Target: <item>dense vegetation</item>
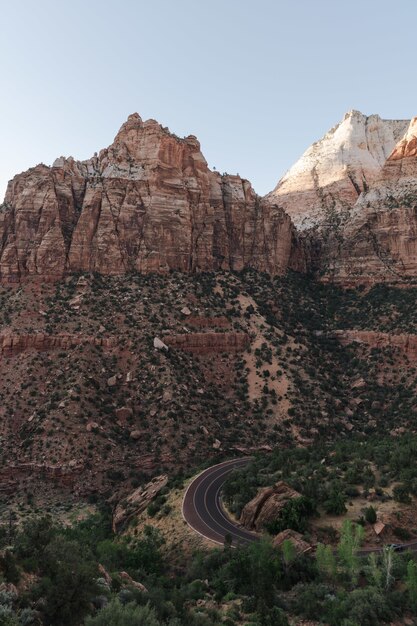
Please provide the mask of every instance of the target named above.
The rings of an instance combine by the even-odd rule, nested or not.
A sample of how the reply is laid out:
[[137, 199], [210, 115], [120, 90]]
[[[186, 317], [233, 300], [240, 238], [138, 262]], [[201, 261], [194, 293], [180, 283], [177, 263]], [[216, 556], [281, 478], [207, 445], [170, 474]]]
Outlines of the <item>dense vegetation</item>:
[[[280, 480], [284, 480], [310, 502], [310, 507], [291, 520], [288, 516], [289, 511], [285, 511], [287, 527], [304, 532], [307, 527], [304, 519], [320, 512], [341, 515], [345, 513], [347, 502], [359, 497], [365, 500], [372, 496], [372, 506], [368, 505], [369, 522], [376, 521], [371, 511], [375, 514], [379, 504], [392, 499], [401, 504], [409, 504], [413, 496], [417, 496], [417, 465], [415, 461], [417, 452], [417, 435], [406, 434], [397, 438], [355, 437], [332, 444], [323, 443], [303, 448], [276, 448], [270, 455], [258, 454], [251, 463], [242, 469], [234, 471], [224, 486], [224, 497], [230, 510], [239, 517], [245, 504], [254, 497], [260, 487], [269, 486]], [[398, 526], [395, 530], [400, 538], [406, 539], [417, 532], [417, 526], [409, 529], [401, 529], [401, 511], [397, 510]], [[282, 520], [277, 520], [271, 531], [276, 532], [281, 531]], [[364, 516], [358, 519], [359, 524], [368, 520]]]
[[[55, 625], [60, 626], [211, 626], [247, 624], [253, 626], [287, 626], [289, 615], [321, 620], [331, 626], [362, 626], [382, 624], [405, 614], [417, 614], [417, 565], [410, 554], [397, 554], [389, 547], [379, 554], [361, 558], [358, 554], [362, 538], [361, 527], [348, 523], [344, 526], [337, 552], [319, 544], [316, 556], [298, 556], [288, 541], [279, 551], [266, 539], [246, 547], [232, 549], [226, 541], [223, 548], [197, 554], [173, 568], [165, 559], [161, 537], [150, 526], [138, 537], [115, 538], [111, 534], [109, 520], [105, 514], [97, 514], [69, 528], [54, 525], [50, 517], [32, 518], [13, 536], [4, 536], [0, 564], [0, 577], [5, 581], [0, 588], [0, 625], [7, 626]], [[15, 585], [19, 585], [20, 591], [17, 595]]]

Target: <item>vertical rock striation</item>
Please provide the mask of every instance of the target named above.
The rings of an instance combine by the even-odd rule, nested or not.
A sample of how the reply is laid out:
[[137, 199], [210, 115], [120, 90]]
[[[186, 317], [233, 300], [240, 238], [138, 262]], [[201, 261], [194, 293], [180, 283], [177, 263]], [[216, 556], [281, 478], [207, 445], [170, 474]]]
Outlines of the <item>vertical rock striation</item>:
[[417, 278], [417, 118], [414, 117], [405, 133], [389, 155], [373, 185], [359, 197], [339, 238], [338, 245], [333, 245], [333, 250], [327, 245], [327, 251], [322, 260], [322, 267], [327, 278], [344, 283], [358, 282], [371, 283], [384, 281], [393, 282], [402, 282]]
[[292, 218], [302, 235], [309, 258], [309, 266], [318, 272], [322, 279], [348, 284], [382, 282], [403, 282], [417, 277], [417, 120], [383, 120], [377, 115], [367, 116], [352, 110], [338, 125], [307, 150], [267, 197], [283, 208]]
[[353, 110], [345, 115], [344, 119], [310, 147], [279, 182], [275, 188], [267, 197], [277, 203], [288, 213], [299, 230], [306, 230], [315, 227], [323, 228], [327, 222], [349, 211], [356, 202], [361, 193], [368, 190], [378, 176], [386, 160], [408, 127], [409, 120], [383, 120], [377, 115], [366, 116], [358, 111]]
[[15, 177], [9, 184], [4, 202], [0, 211], [0, 281], [17, 282], [29, 276], [54, 280], [71, 271], [99, 272], [105, 274], [119, 274], [130, 271], [163, 272], [171, 270], [202, 271], [225, 269], [238, 270], [248, 266], [276, 274], [285, 272], [288, 268], [305, 269], [303, 252], [290, 219], [271, 199], [261, 199], [256, 195], [248, 181], [237, 176], [221, 175], [209, 169], [195, 137], [178, 138], [153, 120], [143, 122], [138, 114], [132, 114], [120, 129], [112, 145], [89, 160], [81, 162], [61, 157], [50, 167], [39, 165]]

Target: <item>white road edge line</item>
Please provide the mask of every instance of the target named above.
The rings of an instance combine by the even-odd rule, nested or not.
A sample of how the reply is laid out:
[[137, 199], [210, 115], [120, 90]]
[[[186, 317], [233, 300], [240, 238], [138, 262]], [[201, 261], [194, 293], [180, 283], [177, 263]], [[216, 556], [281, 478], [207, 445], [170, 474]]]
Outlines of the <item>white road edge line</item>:
[[[218, 545], [223, 545], [224, 542], [220, 542], [215, 540], [208, 537], [192, 526], [188, 521], [185, 516], [184, 511], [184, 506], [185, 500], [189, 490], [196, 480], [200, 477], [206, 472], [213, 469], [213, 468], [231, 464], [236, 463], [236, 461], [249, 461], [252, 457], [242, 457], [244, 458], [227, 461], [224, 461], [207, 468], [199, 473], [190, 483], [187, 488], [184, 494], [182, 503], [181, 510], [182, 517], [185, 522], [192, 530], [205, 539], [213, 542]], [[197, 515], [201, 518], [197, 510]], [[201, 521], [207, 526], [203, 520]]]

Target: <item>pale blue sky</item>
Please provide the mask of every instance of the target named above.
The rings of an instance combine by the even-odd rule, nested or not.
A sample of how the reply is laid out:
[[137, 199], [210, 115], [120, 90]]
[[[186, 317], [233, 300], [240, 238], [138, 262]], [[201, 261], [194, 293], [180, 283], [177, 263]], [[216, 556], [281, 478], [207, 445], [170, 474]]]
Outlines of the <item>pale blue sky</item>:
[[319, 138], [351, 108], [389, 118], [406, 118], [417, 115], [416, 46], [417, 2], [413, 0], [351, 0], [205, 0], [0, 0], [2, 30], [0, 40], [0, 197], [4, 193], [7, 181], [15, 174], [41, 162], [49, 164], [60, 154], [83, 159], [110, 143], [127, 115], [137, 110], [144, 119], [153, 117], [179, 135], [196, 134], [210, 166], [249, 178], [259, 193], [267, 193], [310, 143]]

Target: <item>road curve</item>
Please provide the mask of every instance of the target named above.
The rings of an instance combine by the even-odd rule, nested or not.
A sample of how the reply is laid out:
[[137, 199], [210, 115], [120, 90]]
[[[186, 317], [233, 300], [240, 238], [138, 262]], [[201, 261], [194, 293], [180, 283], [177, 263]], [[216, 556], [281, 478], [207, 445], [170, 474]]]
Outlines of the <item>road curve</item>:
[[259, 536], [246, 530], [232, 521], [226, 514], [222, 505], [220, 491], [229, 474], [236, 468], [242, 467], [249, 462], [249, 458], [236, 459], [238, 460], [227, 461], [211, 467], [199, 474], [190, 484], [185, 493], [182, 506], [182, 511], [184, 519], [193, 530], [209, 540], [222, 545], [227, 534], [231, 536], [233, 545], [246, 544], [257, 540]]
[[[228, 476], [234, 469], [244, 467], [251, 459], [247, 457], [221, 463], [206, 469], [193, 480], [188, 487], [183, 498], [182, 513], [185, 520], [194, 531], [213, 542], [223, 545], [225, 537], [228, 533], [232, 539], [232, 545], [247, 544], [258, 540], [261, 536], [248, 531], [231, 520], [226, 513], [221, 502], [221, 489]], [[387, 545], [395, 545], [395, 551], [401, 551], [409, 550], [417, 553], [417, 542], [413, 541], [408, 543]], [[378, 553], [382, 552], [384, 546], [363, 547], [358, 552], [358, 556], [364, 557], [373, 552]]]

